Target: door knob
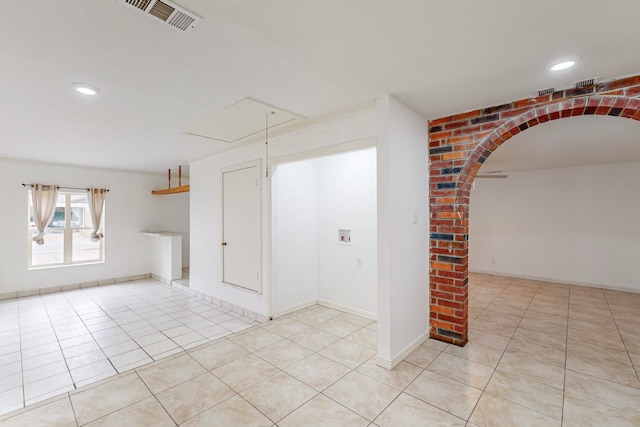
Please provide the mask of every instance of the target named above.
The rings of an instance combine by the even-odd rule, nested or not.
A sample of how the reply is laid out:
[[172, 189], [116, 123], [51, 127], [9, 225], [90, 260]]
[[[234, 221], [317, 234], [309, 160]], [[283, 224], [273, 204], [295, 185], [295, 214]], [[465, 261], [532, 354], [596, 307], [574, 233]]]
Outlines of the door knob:
[[226, 242], [222, 242], [221, 244], [222, 246], [226, 246], [228, 244]]

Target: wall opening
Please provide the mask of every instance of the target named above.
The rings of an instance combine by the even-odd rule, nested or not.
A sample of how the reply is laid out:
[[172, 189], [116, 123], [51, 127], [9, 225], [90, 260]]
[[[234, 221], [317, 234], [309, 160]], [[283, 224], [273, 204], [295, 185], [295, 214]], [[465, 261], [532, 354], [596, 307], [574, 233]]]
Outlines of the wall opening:
[[272, 169], [271, 196], [271, 312], [274, 317], [317, 302], [369, 317], [375, 317], [377, 313], [377, 188], [376, 148], [365, 149], [280, 164]]
[[469, 229], [469, 200], [473, 180], [486, 159], [503, 143], [518, 134], [540, 124], [563, 118], [587, 115], [596, 115], [629, 118], [640, 121], [640, 75], [602, 83], [578, 90], [572, 89], [531, 99], [526, 99], [442, 118], [430, 122], [429, 135], [430, 163], [430, 284], [430, 337], [462, 346], [468, 341], [468, 281]]
[[[473, 272], [549, 282], [566, 283], [624, 290], [640, 290], [637, 283], [634, 257], [640, 250], [640, 226], [635, 219], [640, 208], [640, 198], [633, 183], [640, 182], [640, 145], [635, 143], [640, 133], [640, 122], [605, 116], [581, 116], [554, 121], [519, 134], [498, 148], [484, 163], [475, 179], [470, 199], [469, 252], [469, 271]], [[601, 146], [606, 140], [606, 150]], [[499, 176], [506, 178], [483, 178]]]

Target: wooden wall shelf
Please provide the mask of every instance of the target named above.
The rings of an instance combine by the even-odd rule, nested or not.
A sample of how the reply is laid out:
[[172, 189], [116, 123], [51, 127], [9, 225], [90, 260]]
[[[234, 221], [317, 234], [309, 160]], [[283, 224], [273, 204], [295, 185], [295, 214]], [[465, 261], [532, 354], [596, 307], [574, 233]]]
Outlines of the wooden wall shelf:
[[180, 193], [189, 192], [190, 190], [190, 185], [184, 185], [177, 187], [160, 190], [154, 190], [153, 189], [152, 194], [157, 195], [162, 195]]

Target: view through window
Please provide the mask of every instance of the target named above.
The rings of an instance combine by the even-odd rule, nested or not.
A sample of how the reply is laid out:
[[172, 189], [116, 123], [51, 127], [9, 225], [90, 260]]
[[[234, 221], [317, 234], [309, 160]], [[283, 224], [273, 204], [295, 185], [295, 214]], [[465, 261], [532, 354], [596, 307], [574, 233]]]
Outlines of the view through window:
[[90, 238], [92, 231], [92, 222], [86, 193], [59, 191], [55, 212], [51, 221], [46, 228], [43, 245], [38, 245], [32, 241], [32, 236], [37, 233], [33, 220], [33, 214], [31, 198], [29, 196], [29, 267], [34, 268], [50, 266], [80, 264], [85, 263], [100, 262], [104, 260], [103, 238], [98, 242], [93, 242]]

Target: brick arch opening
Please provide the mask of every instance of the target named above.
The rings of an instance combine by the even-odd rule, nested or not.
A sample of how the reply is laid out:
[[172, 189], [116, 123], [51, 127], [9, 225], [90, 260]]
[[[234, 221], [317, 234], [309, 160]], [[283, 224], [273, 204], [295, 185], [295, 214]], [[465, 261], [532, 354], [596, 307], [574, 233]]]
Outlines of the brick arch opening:
[[615, 80], [587, 88], [576, 89], [445, 117], [429, 122], [430, 181], [430, 337], [464, 347], [468, 340], [468, 257], [469, 205], [472, 183], [478, 171], [489, 155], [510, 138], [530, 128], [553, 120], [584, 115], [605, 115], [640, 120], [640, 75], [629, 78]]

